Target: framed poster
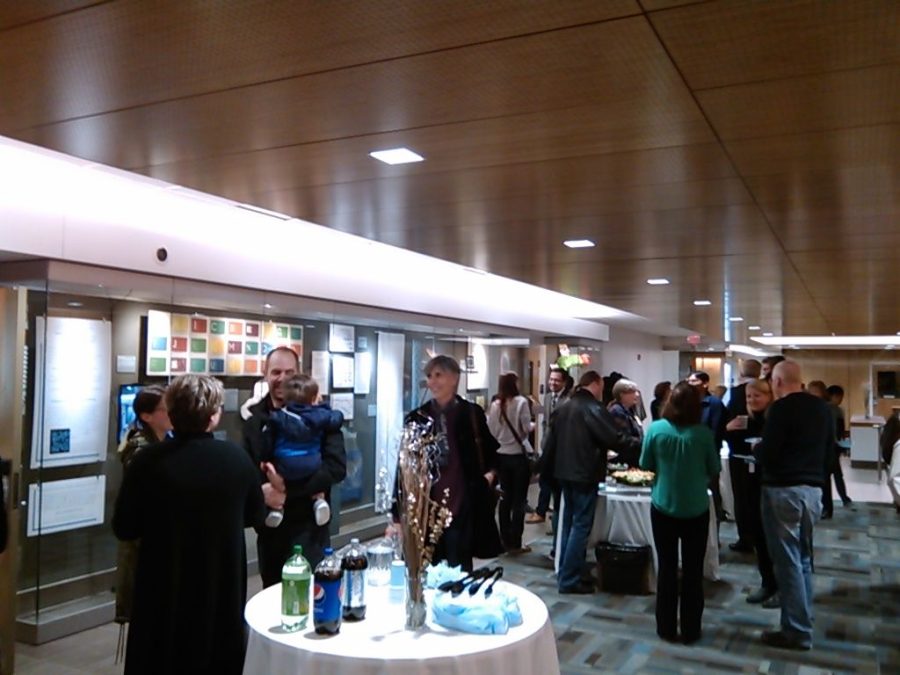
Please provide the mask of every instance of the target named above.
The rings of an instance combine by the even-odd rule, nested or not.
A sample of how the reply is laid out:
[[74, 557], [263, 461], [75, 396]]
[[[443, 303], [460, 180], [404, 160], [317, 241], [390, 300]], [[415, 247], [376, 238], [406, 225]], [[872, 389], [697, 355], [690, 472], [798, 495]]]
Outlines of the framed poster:
[[35, 469], [91, 463], [105, 460], [107, 454], [112, 363], [110, 322], [103, 320], [63, 317], [38, 317], [36, 321], [35, 412], [33, 423], [30, 468]]
[[329, 351], [341, 353], [353, 353], [355, 349], [355, 327], [347, 325], [331, 323], [330, 325], [329, 338]]
[[103, 524], [104, 518], [105, 476], [99, 475], [64, 480], [46, 481], [40, 484], [33, 483], [28, 485], [28, 510], [26, 536], [30, 537]]
[[355, 361], [353, 356], [339, 355], [333, 355], [331, 364], [332, 372], [332, 387], [335, 389], [351, 389], [354, 385], [354, 369]]

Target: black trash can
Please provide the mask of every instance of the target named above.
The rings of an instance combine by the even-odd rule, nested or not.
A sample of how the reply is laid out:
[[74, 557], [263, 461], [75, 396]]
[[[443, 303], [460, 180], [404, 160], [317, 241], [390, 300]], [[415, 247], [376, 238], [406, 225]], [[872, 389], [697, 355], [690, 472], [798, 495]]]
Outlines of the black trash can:
[[602, 542], [595, 547], [598, 577], [600, 587], [603, 591], [622, 594], [651, 594], [650, 581], [650, 566], [652, 562], [652, 551], [649, 545], [636, 545]]

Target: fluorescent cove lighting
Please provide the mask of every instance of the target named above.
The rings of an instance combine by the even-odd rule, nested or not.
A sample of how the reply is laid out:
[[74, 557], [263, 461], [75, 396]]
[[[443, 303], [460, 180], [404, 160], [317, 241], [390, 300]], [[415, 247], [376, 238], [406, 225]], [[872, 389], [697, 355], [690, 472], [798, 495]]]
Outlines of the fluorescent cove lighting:
[[571, 240], [567, 240], [563, 242], [564, 246], [571, 248], [588, 248], [596, 246], [593, 241], [586, 239], [573, 239]]
[[650, 285], [667, 285], [671, 282], [666, 278], [649, 278], [646, 283]]
[[743, 317], [737, 316], [733, 317], [729, 317], [728, 321], [735, 322], [741, 322], [744, 320]]
[[773, 337], [768, 334], [763, 334], [763, 337], [755, 337], [750, 340], [769, 346], [812, 347], [833, 347], [837, 346], [846, 347], [858, 347], [885, 348], [889, 345], [897, 345], [897, 337], [893, 335], [867, 335], [845, 336], [785, 336]]
[[391, 165], [419, 162], [424, 161], [424, 157], [405, 147], [395, 148], [370, 152], [370, 156], [378, 160]]
[[749, 331], [750, 330], [761, 330], [761, 327], [757, 325], [751, 325], [747, 327]]

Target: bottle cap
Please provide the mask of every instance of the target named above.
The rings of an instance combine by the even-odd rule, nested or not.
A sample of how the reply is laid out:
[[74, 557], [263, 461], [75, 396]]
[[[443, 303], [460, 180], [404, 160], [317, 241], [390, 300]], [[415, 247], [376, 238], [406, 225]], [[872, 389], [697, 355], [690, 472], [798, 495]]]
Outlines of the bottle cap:
[[350, 543], [352, 545], [358, 545], [360, 542], [358, 538], [351, 538]]
[[333, 554], [334, 552], [333, 548], [331, 547], [326, 547], [323, 552], [325, 556], [329, 556]]
[[293, 547], [293, 553], [296, 555], [301, 555], [303, 551], [303, 547], [299, 544], [295, 544]]

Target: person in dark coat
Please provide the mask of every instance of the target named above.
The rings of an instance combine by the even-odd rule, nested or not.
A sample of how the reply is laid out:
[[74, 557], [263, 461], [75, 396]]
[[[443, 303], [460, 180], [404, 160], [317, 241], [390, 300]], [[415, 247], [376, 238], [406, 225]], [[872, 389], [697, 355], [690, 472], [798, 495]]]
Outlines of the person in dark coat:
[[[503, 552], [492, 493], [497, 479], [497, 451], [499, 443], [490, 432], [483, 409], [457, 395], [460, 373], [458, 361], [446, 355], [437, 355], [425, 365], [428, 386], [433, 398], [408, 414], [405, 422], [431, 423], [446, 441], [442, 448], [439, 479], [432, 487], [432, 498], [440, 499], [445, 488], [449, 491], [448, 507], [453, 515], [452, 523], [443, 533], [434, 550], [433, 561], [446, 560], [450, 566], [459, 565], [469, 572], [473, 566], [473, 557], [486, 558], [493, 557]], [[395, 504], [394, 521], [399, 523], [399, 513]], [[397, 526], [388, 527], [387, 535], [391, 535]]]
[[120, 540], [141, 540], [134, 589], [134, 600], [125, 661], [125, 675], [169, 673], [242, 673], [245, 645], [245, 624], [243, 618], [247, 584], [244, 527], [260, 525], [265, 515], [257, 468], [237, 444], [213, 439], [211, 432], [219, 422], [224, 395], [221, 383], [207, 376], [185, 375], [175, 379], [166, 392], [165, 400], [175, 436], [137, 452], [126, 470], [113, 517], [113, 531]]
[[[727, 408], [727, 421], [725, 439], [729, 449], [729, 458], [728, 462], [730, 481], [732, 486], [734, 517], [738, 535], [737, 541], [729, 544], [731, 550], [748, 553], [753, 551], [755, 543], [751, 528], [751, 522], [754, 518], [749, 499], [749, 464], [735, 455], [748, 455], [749, 447], [744, 443], [748, 421], [747, 392], [747, 381], [759, 378], [761, 371], [761, 363], [753, 358], [741, 361], [741, 383], [732, 389]], [[754, 508], [758, 512], [758, 502]]]
[[620, 453], [616, 459], [617, 463], [624, 463], [631, 467], [637, 467], [639, 460], [641, 445], [644, 435], [642, 424], [636, 414], [636, 406], [640, 398], [640, 394], [636, 383], [625, 378], [620, 378], [612, 388], [613, 401], [608, 405], [607, 409], [620, 432], [635, 439], [637, 443], [635, 451], [627, 453]]
[[[150, 385], [138, 391], [133, 403], [135, 418], [133, 425], [127, 431], [117, 451], [124, 469], [127, 469], [133, 459], [143, 448], [162, 441], [171, 429], [171, 425], [164, 400], [165, 388], [159, 385]], [[120, 541], [118, 545], [116, 580], [116, 608], [115, 621], [120, 624], [119, 648], [117, 652], [117, 663], [124, 645], [125, 625], [130, 620], [133, 597], [134, 580], [139, 549], [139, 540], [132, 541]]]
[[607, 451], [611, 450], [630, 455], [640, 451], [640, 441], [619, 431], [613, 419], [599, 400], [603, 393], [603, 378], [595, 371], [590, 370], [581, 376], [578, 388], [568, 402], [557, 410], [551, 419], [549, 432], [544, 445], [544, 462], [553, 467], [553, 474], [562, 486], [564, 505], [561, 526], [560, 549], [556, 552], [559, 560], [558, 589], [560, 593], [593, 593], [594, 585], [581, 580], [588, 537], [592, 527], [595, 514], [598, 482], [606, 476]]
[[262, 400], [249, 408], [250, 416], [245, 422], [243, 432], [243, 446], [254, 462], [261, 470], [259, 474], [267, 507], [271, 509], [283, 509], [283, 520], [279, 527], [261, 527], [257, 529], [257, 546], [260, 574], [265, 588], [281, 582], [281, 570], [296, 544], [303, 545], [303, 554], [313, 568], [324, 558], [324, 549], [330, 545], [329, 525], [318, 525], [315, 518], [314, 505], [316, 495], [322, 493], [330, 504], [330, 488], [340, 482], [346, 477], [346, 455], [343, 435], [339, 429], [326, 431], [321, 450], [321, 465], [313, 475], [303, 480], [286, 480], [278, 474], [273, 463], [275, 458], [272, 435], [267, 430], [271, 415], [285, 404], [283, 386], [299, 372], [299, 359], [294, 351], [286, 347], [278, 347], [267, 354], [265, 368], [268, 393]]

